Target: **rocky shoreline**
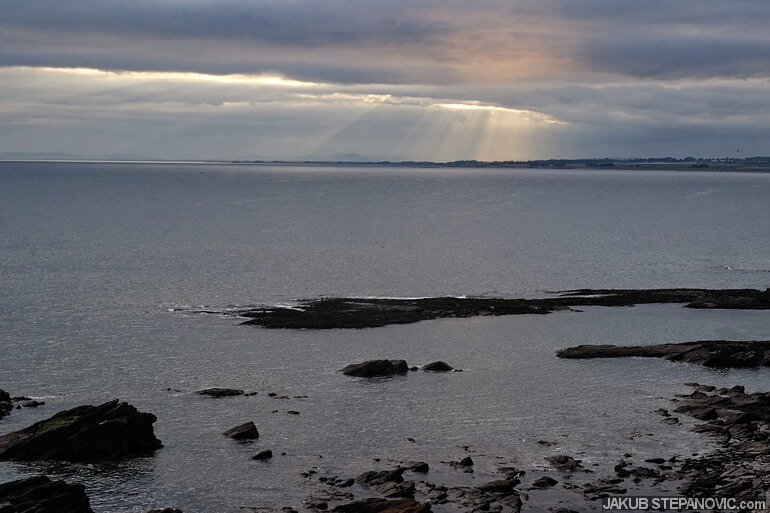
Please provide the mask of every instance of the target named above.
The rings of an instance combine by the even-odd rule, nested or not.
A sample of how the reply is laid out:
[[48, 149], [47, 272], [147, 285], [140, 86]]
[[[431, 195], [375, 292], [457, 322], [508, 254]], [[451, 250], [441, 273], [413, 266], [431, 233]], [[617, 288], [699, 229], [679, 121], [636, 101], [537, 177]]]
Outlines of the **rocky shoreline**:
[[491, 316], [537, 314], [545, 314], [587, 306], [628, 306], [659, 303], [682, 304], [687, 308], [706, 309], [770, 309], [770, 290], [742, 289], [582, 289], [559, 293], [556, 297], [537, 299], [514, 299], [459, 297], [441, 297], [408, 299], [368, 298], [328, 298], [304, 301], [295, 307], [247, 309], [227, 312], [231, 315], [249, 318], [241, 324], [274, 329], [356, 329], [378, 327], [394, 324], [405, 324], [440, 318], [463, 318], [477, 316]]
[[[770, 392], [747, 393], [740, 385], [728, 389], [690, 383], [694, 392], [672, 398], [672, 411], [662, 409], [656, 412], [666, 424], [680, 425], [677, 414], [690, 416], [703, 422], [693, 429], [715, 441], [716, 451], [695, 458], [672, 453], [638, 462], [632, 454], [618, 455], [614, 468], [585, 467], [581, 461], [570, 455], [556, 453], [547, 458], [545, 468], [518, 468], [502, 465], [497, 468], [498, 476], [469, 478], [466, 485], [446, 485], [441, 480], [441, 470], [454, 469], [457, 475], [474, 474], [475, 463], [470, 454], [453, 461], [427, 461], [387, 460], [354, 476], [338, 476], [311, 469], [303, 472], [309, 493], [301, 508], [311, 512], [426, 513], [433, 510], [504, 513], [539, 510], [561, 513], [599, 509], [598, 500], [607, 496], [675, 495], [692, 498], [707, 497], [752, 501], [767, 500], [766, 492], [770, 487]], [[99, 406], [85, 406], [61, 412], [28, 428], [0, 437], [0, 459], [33, 460], [100, 461], [153, 453], [161, 445], [151, 432], [156, 416], [140, 412], [128, 404], [111, 401]], [[92, 512], [82, 484], [54, 481], [43, 475], [0, 484], [0, 513], [17, 513], [35, 511], [41, 513]], [[221, 434], [240, 443], [258, 438], [259, 433], [254, 422], [247, 422]], [[376, 360], [348, 366], [356, 369], [380, 365], [391, 360]], [[252, 458], [264, 461], [273, 457], [272, 451], [264, 450]], [[137, 430], [111, 429], [118, 425], [134, 424], [144, 426]], [[430, 478], [433, 466], [439, 466], [438, 480]], [[138, 444], [140, 451], [115, 452]], [[281, 513], [296, 513], [295, 507], [285, 506]], [[182, 513], [177, 510], [167, 509], [151, 513]], [[260, 511], [280, 511], [272, 508], [256, 508]], [[399, 370], [406, 366], [397, 360]], [[360, 379], [378, 379], [374, 375]], [[540, 441], [545, 448], [551, 443]]]

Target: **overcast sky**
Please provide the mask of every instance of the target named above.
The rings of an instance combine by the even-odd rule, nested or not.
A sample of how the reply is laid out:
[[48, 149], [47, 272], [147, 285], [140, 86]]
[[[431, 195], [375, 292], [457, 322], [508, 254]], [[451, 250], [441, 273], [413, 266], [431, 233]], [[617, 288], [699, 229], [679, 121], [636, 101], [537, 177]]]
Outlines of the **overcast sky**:
[[407, 160], [510, 159], [673, 156], [720, 157], [770, 155], [770, 2], [766, 0], [475, 0], [71, 0], [0, 0], [0, 152], [64, 152], [88, 155], [132, 154], [160, 158], [196, 159], [239, 158], [296, 159], [358, 154], [377, 159]]

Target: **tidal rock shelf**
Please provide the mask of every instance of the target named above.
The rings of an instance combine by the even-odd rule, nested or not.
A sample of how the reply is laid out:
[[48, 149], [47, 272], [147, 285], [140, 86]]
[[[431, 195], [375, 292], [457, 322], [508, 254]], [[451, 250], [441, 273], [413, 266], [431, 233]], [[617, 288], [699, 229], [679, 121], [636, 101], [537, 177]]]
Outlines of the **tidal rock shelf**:
[[736, 341], [715, 340], [711, 341], [702, 341], [641, 346], [593, 345], [581, 345], [557, 351], [557, 356], [568, 359], [610, 358], [621, 357], [657, 357], [672, 361], [678, 361], [696, 364], [714, 368], [747, 368], [770, 367], [770, 341]]
[[521, 299], [454, 297], [415, 298], [407, 299], [379, 298], [328, 298], [304, 301], [295, 307], [244, 309], [229, 314], [248, 318], [243, 324], [275, 329], [356, 329], [378, 327], [394, 324], [408, 324], [430, 319], [533, 314], [544, 314], [586, 306], [628, 306], [661, 303], [682, 304], [688, 308], [711, 309], [770, 309], [770, 288], [763, 291], [752, 289], [650, 289], [644, 290], [622, 289], [582, 289], [562, 292], [555, 297], [538, 299]]

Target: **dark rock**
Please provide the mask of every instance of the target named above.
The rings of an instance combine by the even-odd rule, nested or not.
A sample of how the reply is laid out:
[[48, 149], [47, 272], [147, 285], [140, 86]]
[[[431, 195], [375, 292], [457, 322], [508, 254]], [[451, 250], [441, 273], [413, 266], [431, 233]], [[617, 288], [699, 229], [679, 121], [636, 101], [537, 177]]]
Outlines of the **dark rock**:
[[393, 365], [395, 372], [401, 374], [406, 373], [409, 371], [409, 367], [406, 361], [404, 360], [391, 360], [391, 364]]
[[431, 511], [431, 505], [428, 503], [421, 503], [411, 499], [403, 499], [391, 500], [379, 498], [370, 498], [335, 507], [332, 511], [336, 513], [427, 513]]
[[177, 509], [171, 508], [166, 508], [162, 509], [154, 509], [147, 512], [148, 513], [183, 513], [182, 511]]
[[252, 459], [257, 460], [265, 460], [270, 459], [274, 456], [273, 455], [271, 450], [263, 450], [252, 457]]
[[428, 364], [422, 367], [422, 370], [426, 371], [439, 372], [445, 372], [452, 371], [453, 367], [442, 361], [437, 361]]
[[53, 481], [45, 476], [37, 476], [2, 484], [0, 484], [0, 511], [10, 513], [93, 513], [84, 485], [77, 483], [66, 483], [62, 481]]
[[371, 360], [360, 363], [349, 365], [340, 370], [346, 375], [357, 377], [379, 377], [390, 376], [396, 374], [400, 374], [408, 372], [408, 367], [405, 361], [401, 360]]
[[509, 493], [513, 492], [513, 487], [520, 482], [519, 481], [510, 479], [503, 479], [489, 482], [482, 484], [477, 487], [478, 489], [486, 492], [499, 493]]
[[259, 438], [259, 433], [253, 421], [251, 421], [232, 428], [223, 433], [224, 436], [238, 440], [253, 440]]
[[371, 485], [389, 482], [399, 483], [403, 482], [403, 474], [406, 469], [398, 468], [393, 470], [376, 472], [377, 471], [372, 471], [366, 472], [358, 476], [355, 480], [356, 483], [364, 485]]
[[45, 402], [33, 400], [32, 400], [24, 402], [21, 406], [23, 407], [34, 408], [45, 405]]
[[0, 418], [1, 418], [9, 414], [12, 410], [13, 406], [10, 395], [6, 392], [0, 388]]
[[473, 460], [469, 456], [462, 459], [458, 462], [457, 463], [458, 466], [465, 467], [473, 466], [474, 464]]
[[413, 472], [423, 473], [427, 473], [429, 471], [429, 467], [428, 463], [424, 462], [419, 462], [412, 465], [407, 469]]
[[548, 476], [543, 476], [532, 482], [532, 486], [536, 488], [548, 488], [552, 487], [558, 483], [558, 481]]
[[373, 485], [372, 487], [386, 498], [414, 498], [415, 488], [415, 483], [412, 481], [404, 481], [399, 483], [393, 482], [387, 482]]
[[537, 299], [470, 298], [440, 297], [415, 299], [353, 298], [329, 298], [303, 302], [298, 309], [277, 308], [273, 309], [260, 308], [234, 311], [232, 315], [250, 318], [243, 323], [276, 329], [356, 329], [417, 322], [430, 319], [445, 318], [463, 318], [482, 315], [496, 315], [544, 314], [581, 306], [630, 306], [636, 304], [671, 303], [683, 303], [692, 308], [770, 309], [770, 292], [751, 289], [719, 290], [695, 289], [656, 289], [644, 290], [622, 289], [603, 289], [595, 290], [583, 289], [561, 293], [558, 297]]
[[46, 420], [37, 423], [27, 428], [0, 437], [0, 459], [5, 460], [33, 461], [44, 460], [84, 461], [114, 460], [125, 457], [149, 455], [162, 446], [161, 442], [155, 437], [152, 425], [156, 420], [155, 416], [149, 413], [143, 413], [127, 403], [115, 400], [98, 406], [86, 405], [61, 412]]
[[582, 467], [579, 460], [576, 460], [570, 456], [564, 455], [558, 455], [547, 458], [547, 461], [557, 470], [565, 472], [570, 472]]
[[204, 395], [217, 398], [244, 395], [244, 390], [221, 388], [211, 388], [198, 391], [197, 394]]
[[599, 498], [600, 497], [605, 497], [611, 495], [621, 495], [627, 493], [626, 489], [609, 480], [599, 480], [582, 486], [585, 495], [589, 497]]
[[640, 357], [657, 357], [672, 361], [679, 361], [717, 368], [748, 368], [766, 366], [770, 366], [770, 341], [735, 341], [715, 340], [643, 346], [584, 345], [564, 349], [557, 352], [557, 356], [564, 358], [575, 358], [579, 359], [594, 358], [627, 357], [633, 356]]

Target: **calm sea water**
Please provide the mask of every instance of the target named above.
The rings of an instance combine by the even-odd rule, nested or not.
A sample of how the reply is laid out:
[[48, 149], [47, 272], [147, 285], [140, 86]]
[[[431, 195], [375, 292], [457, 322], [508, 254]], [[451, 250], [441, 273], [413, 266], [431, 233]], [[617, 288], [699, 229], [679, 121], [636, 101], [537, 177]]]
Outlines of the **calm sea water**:
[[[193, 314], [201, 306], [213, 309], [340, 295], [390, 296], [473, 295], [533, 297], [568, 288], [770, 287], [770, 174], [683, 172], [345, 168], [192, 164], [0, 163], [0, 388], [46, 400], [43, 408], [18, 410], [0, 422], [1, 435], [70, 407], [120, 398], [157, 415], [156, 432], [166, 446], [155, 457], [107, 465], [0, 464], [0, 482], [39, 472], [85, 482], [96, 511], [142, 512], [154, 507], [174, 506], [189, 512], [239, 511], [243, 508], [295, 506], [318, 488], [318, 481], [300, 476], [307, 469], [347, 477], [405, 459], [430, 462], [432, 480], [451, 484], [488, 479], [502, 463], [544, 469], [546, 456], [566, 451], [602, 468], [628, 451], [639, 457], [701, 452], [709, 446], [685, 428], [662, 425], [654, 412], [689, 381], [768, 390], [769, 371], [716, 371], [655, 360], [562, 361], [554, 357], [556, 349], [582, 343], [656, 343], [716, 338], [768, 339], [770, 320], [766, 312], [695, 311], [664, 305], [514, 317], [444, 320], [366, 330], [276, 331], [240, 326], [235, 319]], [[414, 365], [442, 359], [465, 371], [443, 375], [415, 373], [393, 379], [369, 381], [346, 378], [336, 371], [347, 363], [381, 357], [404, 358]], [[246, 420], [254, 420], [263, 436], [252, 445], [233, 444], [219, 433]], [[259, 395], [215, 400], [194, 395], [194, 391], [212, 386], [243, 388]], [[470, 454], [478, 464], [476, 475], [459, 474], [444, 463]], [[269, 462], [253, 462], [249, 456], [268, 447], [277, 455]], [[549, 448], [535, 442], [541, 439], [557, 443]]]

